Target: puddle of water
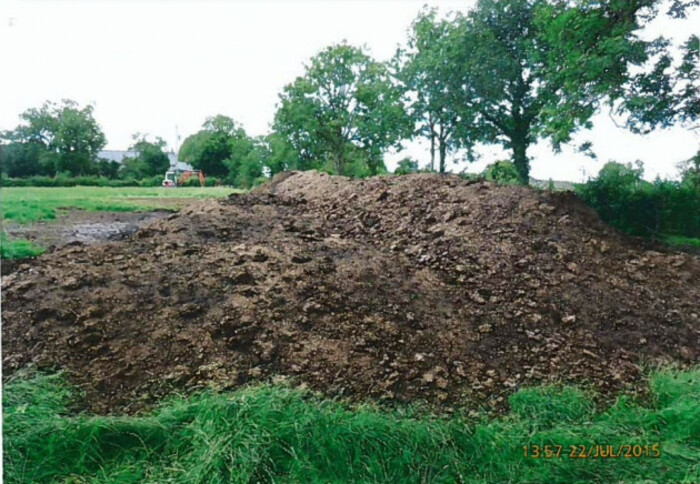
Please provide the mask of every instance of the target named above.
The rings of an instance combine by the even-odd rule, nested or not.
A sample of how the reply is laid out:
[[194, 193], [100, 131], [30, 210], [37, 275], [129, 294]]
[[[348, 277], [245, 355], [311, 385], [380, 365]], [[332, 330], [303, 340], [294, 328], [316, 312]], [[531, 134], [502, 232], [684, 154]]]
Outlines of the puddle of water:
[[135, 223], [113, 222], [115, 223], [91, 223], [79, 224], [72, 226], [72, 236], [77, 240], [86, 243], [92, 243], [104, 240], [115, 240], [123, 238], [137, 231], [140, 225]]

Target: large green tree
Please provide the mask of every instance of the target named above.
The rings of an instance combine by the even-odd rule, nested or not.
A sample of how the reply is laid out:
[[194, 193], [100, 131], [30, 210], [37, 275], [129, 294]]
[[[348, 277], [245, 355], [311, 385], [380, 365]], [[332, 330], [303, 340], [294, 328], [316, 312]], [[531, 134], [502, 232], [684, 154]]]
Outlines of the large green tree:
[[258, 147], [263, 167], [271, 177], [278, 173], [292, 169], [302, 169], [299, 165], [299, 158], [294, 148], [285, 137], [279, 133], [273, 132], [258, 139]]
[[574, 0], [570, 1], [528, 0], [499, 1], [493, 0], [479, 0], [474, 10], [456, 20], [452, 41], [459, 47], [451, 50], [455, 55], [450, 61], [458, 65], [459, 77], [446, 80], [455, 98], [455, 105], [461, 114], [460, 140], [467, 148], [477, 143], [500, 144], [509, 149], [521, 183], [527, 184], [529, 179], [528, 147], [539, 139], [549, 139], [557, 151], [580, 128], [591, 128], [591, 117], [605, 104], [613, 106], [624, 97], [633, 78], [634, 68], [642, 66], [666, 46], [663, 41], [644, 41], [638, 35], [657, 2], [653, 0], [605, 1]]
[[230, 141], [235, 138], [239, 138], [246, 135], [242, 127], [229, 117], [220, 115], [207, 118], [201, 131], [185, 139], [180, 150], [180, 159], [203, 171], [209, 176], [222, 177], [229, 175], [229, 170], [224, 162], [231, 157], [231, 151]]
[[[59, 172], [68, 172], [72, 175], [85, 175], [93, 172], [97, 154], [106, 144], [106, 138], [93, 116], [93, 105], [88, 105], [81, 108], [77, 102], [67, 99], [57, 103], [47, 101], [39, 108], [32, 108], [19, 115], [23, 122], [13, 130], [4, 134], [4, 138], [14, 143], [27, 144], [25, 155], [34, 156], [35, 151], [38, 159], [33, 158], [28, 162], [34, 165], [38, 162], [44, 172], [51, 174]], [[43, 146], [42, 152], [37, 152], [32, 146]]]
[[[248, 185], [256, 170], [252, 167], [254, 155], [250, 155], [255, 147], [255, 142], [247, 134], [242, 126], [229, 117], [220, 115], [207, 118], [200, 131], [186, 138], [181, 147], [179, 153], [180, 160], [191, 164], [196, 168], [201, 170], [210, 176], [225, 178], [231, 183]], [[242, 165], [245, 165], [246, 176], [239, 176]]]
[[250, 137], [242, 130], [233, 133], [235, 134], [228, 140], [229, 156], [224, 163], [228, 170], [228, 181], [233, 184], [244, 188], [248, 188], [252, 186], [257, 178], [259, 178], [262, 174], [261, 156], [257, 140]]
[[456, 132], [460, 122], [460, 117], [455, 107], [453, 96], [450, 86], [454, 82], [450, 80], [459, 75], [458, 64], [451, 61], [454, 56], [450, 51], [456, 47], [449, 34], [454, 25], [446, 19], [439, 20], [435, 9], [427, 9], [422, 11], [412, 23], [406, 48], [398, 51], [396, 60], [400, 64], [398, 77], [406, 90], [412, 94], [408, 98], [408, 111], [415, 126], [414, 134], [426, 138], [430, 144], [430, 171], [435, 170], [435, 155], [439, 153], [439, 172], [444, 173], [446, 169], [446, 157], [450, 151], [459, 147], [459, 142]]
[[[342, 175], [346, 173], [348, 163], [354, 160], [363, 160], [371, 174], [377, 173], [383, 165], [382, 157], [385, 150], [397, 145], [409, 128], [409, 121], [401, 101], [401, 90], [395, 86], [387, 66], [374, 60], [360, 49], [344, 43], [328, 47], [311, 59], [304, 75], [285, 87], [280, 97], [280, 102], [274, 123], [275, 131], [286, 137], [297, 153], [299, 169], [320, 167], [325, 161], [331, 162], [335, 172]], [[363, 155], [358, 156], [358, 149]]]
[[46, 152], [45, 145], [35, 142], [8, 142], [10, 143], [0, 145], [0, 166], [3, 173], [11, 177], [26, 177], [45, 174], [44, 169], [40, 161]]
[[134, 177], [135, 178], [150, 177], [164, 174], [170, 166], [170, 161], [166, 151], [166, 143], [161, 137], [156, 137], [153, 141], [149, 141], [148, 136], [141, 133], [137, 133], [132, 136], [132, 144], [129, 149], [137, 153], [136, 157], [126, 159], [123, 169], [125, 175]]

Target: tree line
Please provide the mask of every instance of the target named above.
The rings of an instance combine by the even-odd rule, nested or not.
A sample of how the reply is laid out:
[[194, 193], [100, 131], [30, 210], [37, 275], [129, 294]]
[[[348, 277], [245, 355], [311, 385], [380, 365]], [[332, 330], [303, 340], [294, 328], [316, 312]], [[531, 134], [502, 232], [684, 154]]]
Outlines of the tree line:
[[66, 99], [57, 103], [48, 101], [38, 108], [32, 108], [19, 115], [23, 122], [13, 130], [1, 133], [0, 156], [3, 174], [14, 178], [67, 176], [72, 177], [98, 176], [113, 179], [119, 178], [135, 180], [162, 175], [171, 164], [166, 151], [166, 142], [160, 138], [150, 139], [147, 135], [139, 133], [134, 134], [129, 148], [135, 155], [126, 158], [122, 164], [117, 162], [99, 158], [98, 154], [106, 144], [106, 137], [93, 115], [93, 105], [82, 106], [74, 101]]
[[[430, 147], [429, 171], [447, 172], [449, 159], [459, 152], [474, 160], [477, 145], [500, 145], [508, 150], [519, 184], [529, 183], [529, 147], [540, 140], [548, 140], [556, 152], [572, 140], [573, 133], [592, 127], [592, 116], [604, 109], [618, 115], [632, 132], [646, 132], [659, 127], [696, 122], [700, 114], [699, 37], [691, 36], [682, 47], [682, 58], [675, 60], [669, 42], [662, 38], [647, 40], [639, 35], [648, 22], [660, 14], [682, 19], [699, 0], [674, 0], [663, 13], [661, 0], [598, 1], [586, 0], [479, 0], [472, 11], [439, 16], [436, 10], [424, 8], [409, 28], [407, 40], [387, 62], [376, 61], [366, 50], [343, 42], [324, 48], [304, 66], [304, 72], [281, 91], [270, 134], [252, 138], [234, 119], [221, 115], [209, 117], [199, 131], [184, 140], [178, 158], [232, 185], [250, 187], [265, 177], [289, 169], [317, 169], [343, 175], [368, 176], [387, 172], [383, 157], [389, 149], [400, 150], [407, 139], [425, 139]], [[92, 116], [92, 108], [66, 101], [61, 104], [50, 103], [22, 114], [23, 124], [2, 135], [3, 172], [13, 176], [67, 172], [73, 175], [97, 174], [109, 177], [152, 176], [163, 172], [165, 142], [137, 136], [132, 147], [139, 154], [121, 168], [96, 160], [96, 154], [105, 144], [105, 138]], [[399, 164], [399, 172], [416, 171], [415, 162], [407, 158]], [[577, 147], [590, 153], [590, 142]]]

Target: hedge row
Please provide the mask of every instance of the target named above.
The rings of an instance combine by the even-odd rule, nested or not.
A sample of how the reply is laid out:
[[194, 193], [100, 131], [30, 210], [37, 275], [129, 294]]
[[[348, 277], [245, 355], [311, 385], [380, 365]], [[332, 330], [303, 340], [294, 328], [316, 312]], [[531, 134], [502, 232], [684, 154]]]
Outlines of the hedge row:
[[[141, 179], [113, 179], [97, 176], [90, 176], [72, 177], [60, 174], [54, 177], [40, 176], [35, 176], [24, 178], [11, 178], [3, 175], [0, 181], [1, 187], [61, 187], [84, 186], [115, 187], [157, 187], [162, 185], [163, 176], [158, 176]], [[222, 185], [222, 180], [211, 177], [206, 179], [206, 186], [213, 186]], [[186, 186], [200, 186], [199, 178], [193, 177], [186, 184]]]
[[584, 184], [576, 186], [576, 191], [587, 204], [594, 208], [605, 222], [631, 235], [649, 237], [678, 236], [694, 238], [700, 238], [700, 187], [688, 182], [679, 182], [667, 180], [657, 180], [651, 183], [636, 178], [625, 180], [616, 174], [606, 174]]

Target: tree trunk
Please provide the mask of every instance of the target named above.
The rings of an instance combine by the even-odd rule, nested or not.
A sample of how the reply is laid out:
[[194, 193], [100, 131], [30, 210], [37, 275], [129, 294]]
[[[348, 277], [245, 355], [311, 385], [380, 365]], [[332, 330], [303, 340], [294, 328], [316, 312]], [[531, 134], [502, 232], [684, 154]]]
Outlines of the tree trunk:
[[525, 186], [529, 185], [529, 160], [526, 153], [529, 143], [526, 136], [517, 136], [511, 139], [511, 145], [513, 152], [513, 163], [517, 171], [520, 184]]
[[430, 171], [434, 173], [435, 165], [435, 138], [434, 125], [432, 122], [430, 125], [430, 156], [431, 154], [430, 163]]
[[344, 156], [342, 148], [341, 151], [337, 154], [336, 159], [336, 167], [338, 174], [338, 175], [343, 176], [344, 174], [344, 161], [345, 163]]
[[370, 160], [369, 159], [367, 163], [370, 176], [375, 176], [377, 173], [377, 163], [374, 163], [374, 161]]
[[439, 159], [440, 165], [440, 174], [444, 174], [446, 170], [446, 144], [444, 141], [440, 141], [439, 149], [440, 161]]
[[523, 100], [527, 91], [527, 87], [521, 73], [513, 94], [513, 105], [511, 109], [513, 125], [513, 129], [510, 134], [510, 144], [513, 151], [513, 164], [518, 174], [519, 184], [525, 186], [529, 185], [529, 160], [527, 156], [527, 150], [531, 141], [530, 135], [532, 118], [524, 114]]
[[381, 155], [378, 155], [373, 153], [369, 153], [367, 159], [367, 164], [370, 175], [373, 176], [377, 175], [378, 168], [379, 162]]
[[438, 140], [439, 144], [439, 157], [440, 155], [439, 164], [440, 162], [439, 169], [440, 173], [443, 174], [445, 173], [446, 166], [446, 141], [443, 130], [443, 126], [441, 124], [440, 128], [440, 132]]

